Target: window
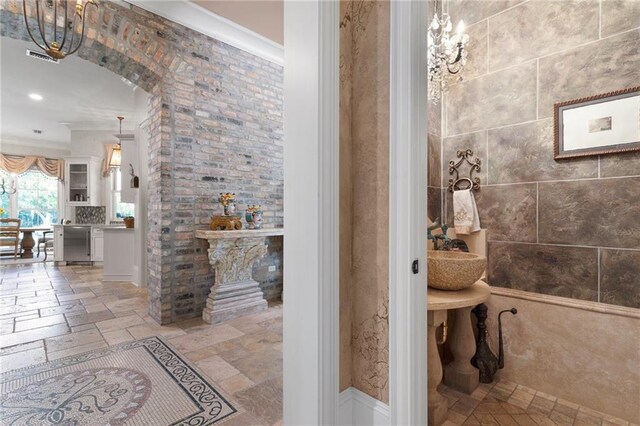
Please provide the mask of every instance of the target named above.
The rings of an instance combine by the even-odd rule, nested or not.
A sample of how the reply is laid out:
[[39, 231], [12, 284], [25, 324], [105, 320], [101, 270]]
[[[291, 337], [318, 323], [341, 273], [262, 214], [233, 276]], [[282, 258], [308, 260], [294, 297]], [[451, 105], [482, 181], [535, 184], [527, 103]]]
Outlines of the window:
[[110, 174], [110, 213], [112, 221], [122, 221], [124, 217], [134, 216], [134, 203], [125, 203], [121, 202], [122, 176], [120, 168], [113, 168]]
[[0, 177], [4, 179], [6, 184], [13, 182], [17, 191], [13, 194], [6, 194], [0, 195], [0, 206], [5, 210], [3, 217], [16, 217], [22, 220], [21, 227], [29, 227], [48, 226], [58, 222], [58, 201], [59, 187], [57, 179], [48, 177], [39, 171], [33, 170], [18, 176], [9, 174], [0, 170]]

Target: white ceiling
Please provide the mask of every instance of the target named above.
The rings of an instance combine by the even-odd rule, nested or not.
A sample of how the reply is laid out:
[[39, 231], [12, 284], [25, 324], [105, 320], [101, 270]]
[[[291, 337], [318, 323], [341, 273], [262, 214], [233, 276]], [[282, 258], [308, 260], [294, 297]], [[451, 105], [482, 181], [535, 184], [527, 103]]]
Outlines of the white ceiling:
[[[70, 143], [70, 130], [107, 130], [117, 132], [118, 128], [117, 116], [134, 117], [134, 93], [135, 87], [106, 69], [74, 56], [67, 57], [58, 64], [53, 64], [26, 56], [26, 48], [39, 52], [38, 48], [33, 43], [0, 37], [0, 133], [1, 141], [54, 148], [68, 148]], [[33, 101], [28, 97], [32, 92], [43, 96], [43, 101]], [[42, 130], [42, 134], [33, 133], [33, 129]]]
[[284, 42], [284, 0], [190, 0], [214, 13], [238, 24], [275, 42], [282, 45]]

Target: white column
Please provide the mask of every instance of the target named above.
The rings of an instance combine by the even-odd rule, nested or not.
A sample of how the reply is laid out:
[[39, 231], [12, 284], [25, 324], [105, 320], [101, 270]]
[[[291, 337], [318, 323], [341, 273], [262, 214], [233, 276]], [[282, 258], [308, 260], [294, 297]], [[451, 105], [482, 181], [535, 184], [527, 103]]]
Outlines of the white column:
[[338, 154], [339, 150], [338, 127], [339, 47], [338, 42], [339, 20], [339, 3], [334, 0], [285, 1], [284, 156], [284, 207], [287, 232], [284, 244], [284, 287], [287, 297], [284, 307], [284, 425], [337, 425], [338, 391], [339, 320], [338, 273]]
[[[426, 1], [391, 1], [390, 44], [390, 179], [389, 277], [390, 309], [389, 315], [390, 361], [389, 387], [390, 397], [391, 425], [426, 425], [426, 334], [427, 288], [426, 270], [427, 222], [426, 209], [426, 115]], [[419, 272], [414, 274], [411, 265], [414, 260], [419, 261]]]

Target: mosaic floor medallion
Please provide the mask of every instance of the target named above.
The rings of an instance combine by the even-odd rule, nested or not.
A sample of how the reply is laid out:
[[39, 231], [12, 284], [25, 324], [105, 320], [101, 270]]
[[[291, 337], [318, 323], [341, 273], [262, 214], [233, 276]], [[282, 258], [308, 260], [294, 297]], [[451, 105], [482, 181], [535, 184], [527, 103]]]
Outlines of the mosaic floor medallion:
[[177, 425], [212, 425], [236, 412], [235, 408], [220, 395], [204, 378], [157, 337], [152, 337], [19, 370], [0, 375], [0, 425], [85, 425], [89, 426], [106, 425], [142, 425], [146, 426]]

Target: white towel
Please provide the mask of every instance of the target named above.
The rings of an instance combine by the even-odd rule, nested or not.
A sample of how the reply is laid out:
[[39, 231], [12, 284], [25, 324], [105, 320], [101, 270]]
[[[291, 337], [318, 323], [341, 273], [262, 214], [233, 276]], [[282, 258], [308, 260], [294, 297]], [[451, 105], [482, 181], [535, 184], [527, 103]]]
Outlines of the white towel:
[[456, 234], [463, 235], [467, 235], [480, 230], [480, 224], [478, 211], [474, 197], [470, 189], [463, 190], [458, 190], [454, 191], [453, 195], [454, 227]]

